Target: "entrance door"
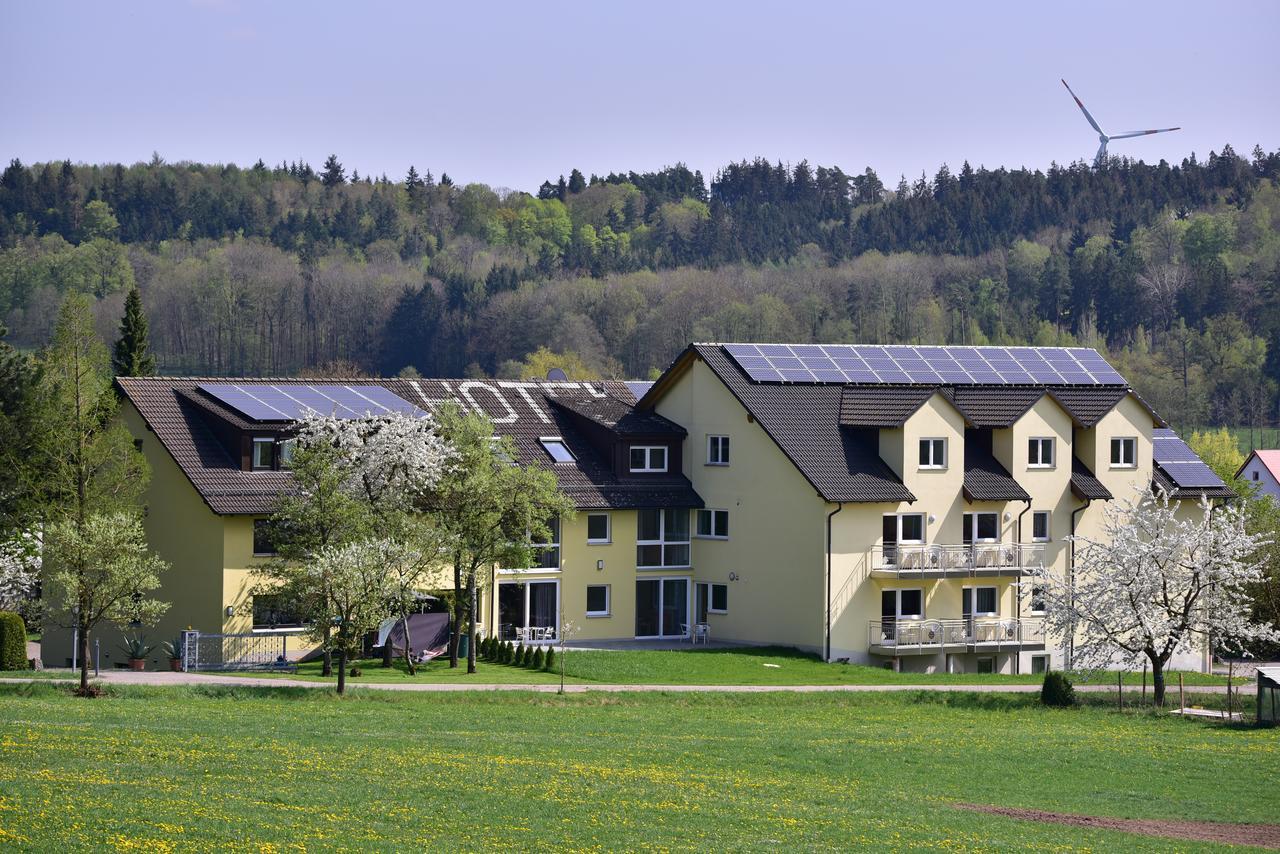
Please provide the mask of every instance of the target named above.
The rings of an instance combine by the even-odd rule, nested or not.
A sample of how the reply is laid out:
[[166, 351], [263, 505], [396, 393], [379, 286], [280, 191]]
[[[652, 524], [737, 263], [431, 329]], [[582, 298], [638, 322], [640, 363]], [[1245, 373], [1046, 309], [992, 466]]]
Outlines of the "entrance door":
[[685, 578], [638, 579], [636, 583], [636, 638], [685, 637], [684, 629], [688, 621], [689, 597], [689, 580]]

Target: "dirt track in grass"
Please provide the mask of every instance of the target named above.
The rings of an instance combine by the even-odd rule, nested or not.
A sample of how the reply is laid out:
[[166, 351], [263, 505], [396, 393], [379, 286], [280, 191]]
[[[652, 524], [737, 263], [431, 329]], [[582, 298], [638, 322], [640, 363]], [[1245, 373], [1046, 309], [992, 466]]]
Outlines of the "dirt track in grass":
[[1059, 813], [1037, 810], [962, 803], [956, 803], [956, 808], [1018, 819], [1086, 828], [1114, 830], [1148, 836], [1183, 840], [1280, 849], [1280, 824], [1240, 824], [1192, 821], [1145, 819], [1132, 819]]

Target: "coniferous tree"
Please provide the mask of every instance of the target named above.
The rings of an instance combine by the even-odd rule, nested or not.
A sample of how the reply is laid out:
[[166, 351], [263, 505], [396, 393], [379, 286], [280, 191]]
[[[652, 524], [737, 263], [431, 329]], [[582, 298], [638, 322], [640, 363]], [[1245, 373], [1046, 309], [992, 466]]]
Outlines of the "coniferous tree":
[[345, 183], [345, 172], [341, 164], [338, 160], [335, 154], [331, 154], [325, 161], [321, 178], [322, 185], [326, 188], [333, 188], [341, 185]]
[[149, 352], [148, 339], [149, 325], [142, 304], [139, 290], [135, 287], [129, 291], [125, 301], [125, 309], [120, 326], [120, 335], [115, 344], [112, 360], [112, 367], [116, 376], [129, 377], [151, 376], [155, 374], [156, 365], [154, 355]]

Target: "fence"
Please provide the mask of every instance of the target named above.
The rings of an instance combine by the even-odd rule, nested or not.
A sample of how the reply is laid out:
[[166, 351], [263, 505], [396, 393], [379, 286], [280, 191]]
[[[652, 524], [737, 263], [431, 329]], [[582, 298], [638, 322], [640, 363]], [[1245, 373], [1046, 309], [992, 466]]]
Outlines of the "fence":
[[262, 633], [244, 634], [208, 634], [197, 631], [183, 632], [183, 646], [182, 667], [183, 671], [221, 670], [280, 669], [291, 666], [288, 657], [287, 634]]

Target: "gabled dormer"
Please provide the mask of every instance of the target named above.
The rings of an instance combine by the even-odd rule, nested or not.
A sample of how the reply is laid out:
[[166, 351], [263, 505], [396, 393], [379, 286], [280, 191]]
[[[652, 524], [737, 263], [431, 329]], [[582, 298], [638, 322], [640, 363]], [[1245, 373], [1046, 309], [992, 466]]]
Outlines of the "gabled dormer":
[[683, 447], [687, 432], [683, 427], [653, 411], [637, 411], [631, 404], [610, 396], [603, 397], [558, 395], [549, 399], [552, 404], [571, 418], [575, 429], [588, 439], [602, 457], [610, 461], [615, 476], [621, 479], [645, 479], [668, 478], [683, 471]]

